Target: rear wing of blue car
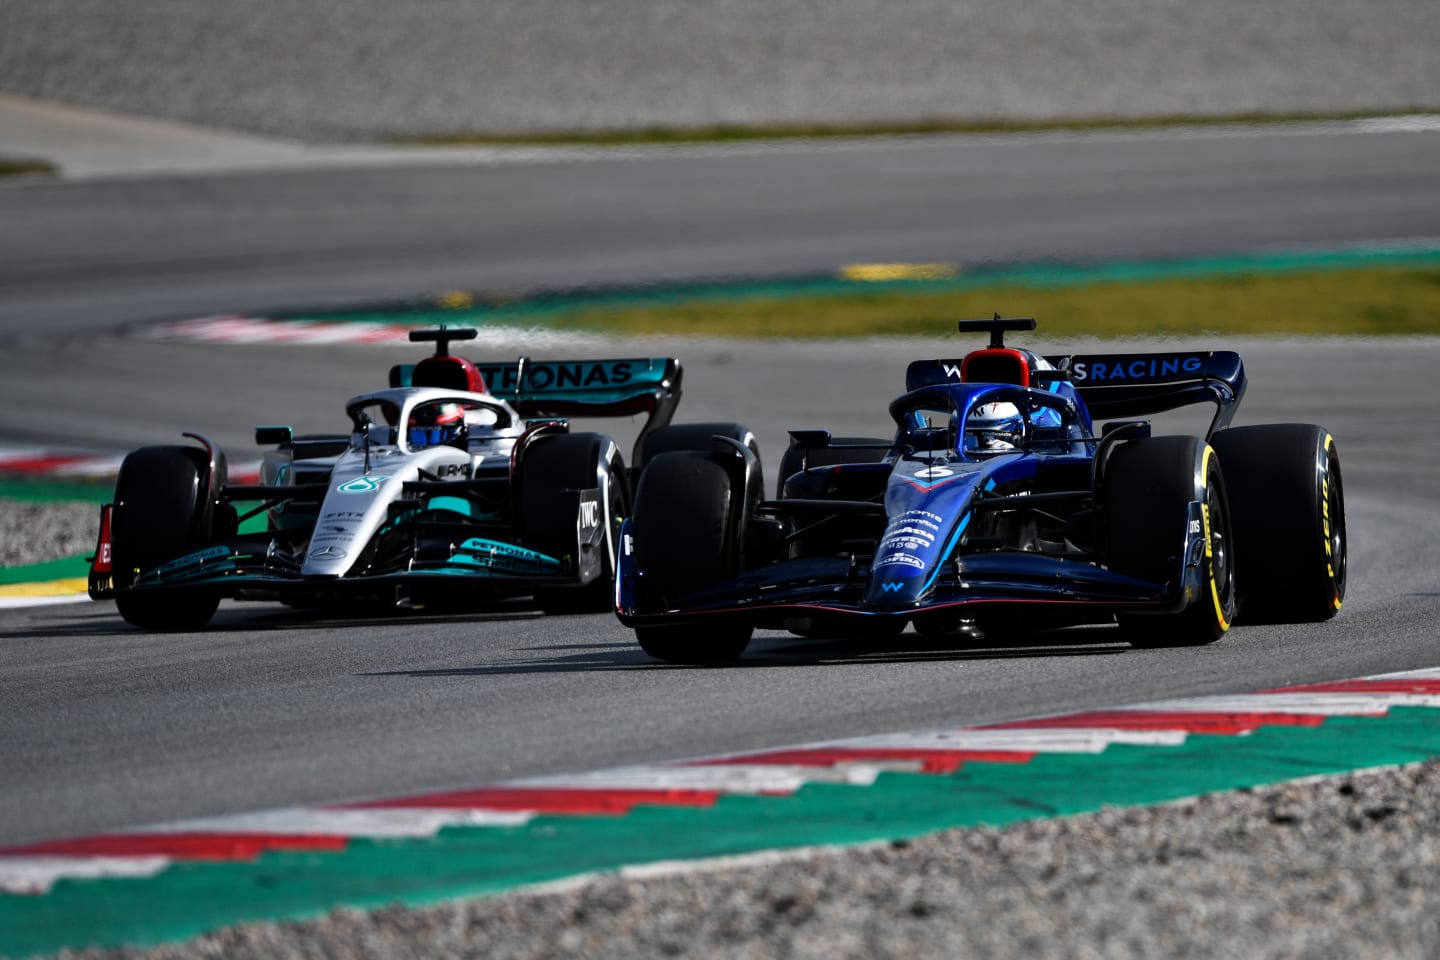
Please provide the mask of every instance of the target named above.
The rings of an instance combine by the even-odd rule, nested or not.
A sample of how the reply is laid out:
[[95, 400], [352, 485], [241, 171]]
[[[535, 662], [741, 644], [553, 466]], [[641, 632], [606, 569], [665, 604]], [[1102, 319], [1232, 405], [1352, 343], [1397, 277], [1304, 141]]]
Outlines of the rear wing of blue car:
[[[681, 395], [682, 368], [677, 358], [640, 358], [538, 361], [522, 358], [516, 362], [474, 363], [490, 393], [514, 406], [523, 417], [568, 416], [604, 417], [643, 414], [648, 418], [642, 434], [669, 424]], [[414, 364], [402, 364], [390, 369], [391, 387], [410, 387]]]
[[[1184, 352], [1108, 354], [1080, 354], [1045, 357], [1056, 371], [1036, 371], [1035, 386], [1043, 386], [1046, 379], [1069, 382], [1074, 386], [1093, 419], [1100, 420], [1153, 415], [1195, 403], [1210, 402], [1217, 406], [1207, 437], [1228, 426], [1245, 391], [1247, 382], [1241, 357], [1233, 351], [1192, 351]], [[912, 390], [925, 386], [961, 382], [962, 360], [941, 360], [911, 362], [907, 371], [907, 389]]]
[[1053, 356], [1045, 358], [1061, 372], [1066, 372], [1095, 420], [1152, 415], [1196, 403], [1211, 402], [1217, 407], [1206, 437], [1228, 426], [1245, 392], [1247, 382], [1241, 357], [1233, 351], [1190, 352]]

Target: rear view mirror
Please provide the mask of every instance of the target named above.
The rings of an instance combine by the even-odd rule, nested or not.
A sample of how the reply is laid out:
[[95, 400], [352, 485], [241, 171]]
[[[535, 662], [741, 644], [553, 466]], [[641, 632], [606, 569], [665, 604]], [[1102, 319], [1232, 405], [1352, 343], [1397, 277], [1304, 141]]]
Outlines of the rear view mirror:
[[271, 426], [257, 426], [255, 430], [255, 441], [257, 445], [289, 445], [293, 439], [293, 429], [289, 426]]

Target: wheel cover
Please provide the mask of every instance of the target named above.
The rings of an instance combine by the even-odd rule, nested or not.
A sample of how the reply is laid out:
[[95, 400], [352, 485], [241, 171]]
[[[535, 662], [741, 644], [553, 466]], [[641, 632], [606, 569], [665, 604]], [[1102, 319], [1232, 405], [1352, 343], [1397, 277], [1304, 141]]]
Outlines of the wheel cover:
[[1207, 496], [1207, 508], [1210, 518], [1210, 550], [1212, 575], [1219, 584], [1224, 584], [1227, 591], [1230, 580], [1230, 560], [1226, 530], [1228, 522], [1224, 506], [1216, 490], [1212, 487]]

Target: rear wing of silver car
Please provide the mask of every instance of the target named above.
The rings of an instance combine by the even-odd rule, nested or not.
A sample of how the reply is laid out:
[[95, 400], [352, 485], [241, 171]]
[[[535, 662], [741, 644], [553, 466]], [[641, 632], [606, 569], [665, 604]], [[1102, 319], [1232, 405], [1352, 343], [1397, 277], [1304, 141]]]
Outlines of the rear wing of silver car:
[[[491, 394], [510, 403], [523, 417], [570, 416], [603, 417], [643, 414], [648, 418], [640, 437], [670, 423], [681, 395], [682, 368], [677, 358], [639, 358], [537, 361], [524, 358], [514, 362], [474, 363]], [[414, 365], [404, 364], [390, 369], [390, 386], [409, 387]]]

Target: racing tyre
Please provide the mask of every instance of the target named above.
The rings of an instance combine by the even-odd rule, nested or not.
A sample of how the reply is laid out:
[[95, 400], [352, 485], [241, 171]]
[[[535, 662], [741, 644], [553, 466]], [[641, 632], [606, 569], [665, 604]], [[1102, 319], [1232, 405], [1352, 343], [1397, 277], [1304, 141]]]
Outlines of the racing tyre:
[[794, 635], [808, 639], [823, 640], [850, 640], [867, 643], [881, 643], [895, 640], [903, 634], [908, 623], [906, 619], [884, 618], [873, 618], [866, 621], [848, 620], [832, 620], [820, 617], [816, 618], [796, 618], [785, 624], [787, 630]]
[[654, 458], [663, 453], [692, 450], [705, 451], [728, 452], [729, 446], [715, 440], [715, 436], [724, 436], [738, 441], [749, 448], [759, 464], [760, 453], [757, 441], [752, 431], [739, 423], [717, 422], [668, 426], [654, 431], [644, 437], [641, 449], [639, 467], [643, 470]]
[[[117, 477], [112, 518], [112, 563], [118, 579], [127, 586], [134, 571], [146, 571], [201, 547], [209, 540], [210, 531], [203, 528], [208, 464], [201, 449], [182, 446], [158, 446], [139, 448], [125, 457]], [[140, 594], [118, 593], [116, 604], [123, 620], [142, 629], [172, 631], [198, 629], [208, 623], [218, 607], [219, 596], [201, 592], [184, 591]]]
[[750, 627], [730, 624], [699, 627], [693, 625], [685, 627], [658, 626], [654, 627], [637, 627], [635, 631], [638, 643], [644, 652], [655, 659], [667, 662], [685, 664], [716, 664], [733, 662], [742, 655], [748, 646], [752, 631]]
[[601, 488], [605, 530], [601, 572], [591, 583], [576, 587], [544, 587], [535, 589], [536, 604], [547, 614], [572, 614], [610, 611], [613, 607], [615, 556], [619, 527], [629, 509], [630, 497], [626, 470], [619, 449], [610, 438], [598, 433], [574, 433], [539, 439], [525, 452], [520, 500], [521, 523], [526, 542], [551, 556], [562, 557], [576, 552], [576, 522], [579, 490]]
[[[789, 446], [782, 457], [777, 482], [777, 497], [784, 497], [787, 478], [807, 468], [843, 464], [877, 462], [883, 459], [888, 451], [877, 447], [870, 449], [848, 449], [832, 447], [808, 448]], [[892, 441], [882, 439], [859, 437], [831, 439], [832, 444], [864, 444], [887, 445]]]
[[1223, 637], [1235, 617], [1237, 597], [1231, 517], [1219, 460], [1210, 446], [1197, 437], [1175, 436], [1131, 441], [1119, 445], [1108, 462], [1102, 497], [1106, 521], [1107, 556], [1112, 571], [1152, 582], [1174, 581], [1181, 569], [1189, 503], [1202, 503], [1200, 522], [1205, 549], [1200, 561], [1200, 590], [1179, 614], [1122, 616], [1118, 619], [1126, 638], [1134, 647], [1197, 646]]
[[1240, 558], [1238, 585], [1244, 622], [1319, 622], [1332, 618], [1340, 609], [1346, 589], [1347, 553], [1345, 507], [1339, 456], [1333, 439], [1322, 427], [1306, 424], [1274, 424], [1225, 429], [1212, 442], [1225, 474], [1235, 536], [1235, 551]]
[[[643, 578], [644, 606], [664, 609], [674, 606], [682, 597], [733, 578], [741, 568], [739, 533], [741, 527], [732, 490], [732, 474], [719, 460], [727, 455], [694, 451], [663, 452], [647, 465], [636, 493], [632, 533], [636, 565]], [[656, 659], [682, 663], [710, 663], [736, 660], [747, 647], [752, 630], [748, 625], [720, 624], [636, 627], [636, 637], [645, 652]]]

